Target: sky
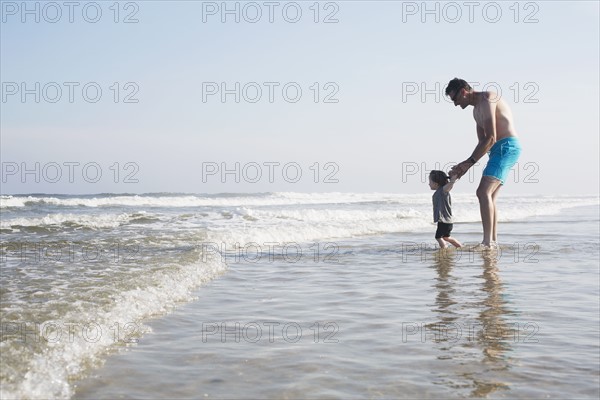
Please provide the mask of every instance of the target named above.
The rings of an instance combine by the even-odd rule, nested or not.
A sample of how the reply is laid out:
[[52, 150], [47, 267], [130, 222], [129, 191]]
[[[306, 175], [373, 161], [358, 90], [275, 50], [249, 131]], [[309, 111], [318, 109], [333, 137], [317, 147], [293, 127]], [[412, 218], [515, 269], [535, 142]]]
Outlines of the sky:
[[[173, 192], [182, 193], [333, 192], [421, 193], [429, 191], [426, 174], [432, 169], [445, 169], [469, 157], [478, 142], [471, 107], [461, 111], [443, 95], [448, 81], [456, 76], [469, 81], [476, 90], [496, 90], [511, 108], [523, 151], [503, 190], [509, 194], [572, 195], [599, 193], [599, 6], [597, 1], [458, 2], [352, 1], [259, 1], [255, 2], [157, 1], [41, 2], [1, 1], [0, 76], [2, 84], [0, 122], [1, 194], [47, 193], [68, 194]], [[455, 192], [474, 193], [487, 159], [487, 155], [454, 187]]]

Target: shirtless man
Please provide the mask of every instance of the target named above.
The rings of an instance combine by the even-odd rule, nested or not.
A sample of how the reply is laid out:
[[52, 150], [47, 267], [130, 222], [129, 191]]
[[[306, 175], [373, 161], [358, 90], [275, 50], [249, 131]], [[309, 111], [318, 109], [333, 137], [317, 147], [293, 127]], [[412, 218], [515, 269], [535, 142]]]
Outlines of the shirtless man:
[[470, 157], [466, 160], [451, 168], [450, 176], [457, 175], [459, 179], [481, 158], [488, 152], [489, 160], [483, 172], [481, 181], [476, 193], [479, 200], [483, 229], [483, 239], [481, 246], [488, 248], [497, 245], [497, 226], [498, 214], [496, 202], [500, 188], [504, 183], [509, 171], [517, 161], [521, 151], [521, 147], [514, 126], [512, 114], [508, 106], [495, 92], [475, 92], [465, 80], [456, 78], [450, 81], [445, 91], [455, 105], [464, 109], [468, 106], [474, 106], [473, 114], [476, 124], [478, 143]]

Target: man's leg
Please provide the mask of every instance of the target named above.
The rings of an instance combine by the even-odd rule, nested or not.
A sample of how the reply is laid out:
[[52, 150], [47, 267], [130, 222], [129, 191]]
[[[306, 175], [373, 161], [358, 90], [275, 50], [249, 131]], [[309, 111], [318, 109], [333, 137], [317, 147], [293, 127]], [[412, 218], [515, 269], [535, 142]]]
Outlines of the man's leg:
[[489, 247], [492, 239], [492, 231], [494, 223], [494, 208], [493, 194], [500, 185], [501, 184], [500, 180], [487, 176], [482, 176], [481, 181], [476, 193], [480, 204], [480, 212], [482, 220], [483, 230], [483, 239], [482, 244]]
[[442, 249], [447, 247], [446, 242], [441, 238], [436, 238], [437, 241]]
[[493, 193], [492, 195], [493, 209], [493, 216], [492, 237], [491, 235], [492, 239], [493, 242], [497, 242], [497, 231], [498, 211], [496, 201], [497, 198], [501, 187], [503, 185], [499, 185]]

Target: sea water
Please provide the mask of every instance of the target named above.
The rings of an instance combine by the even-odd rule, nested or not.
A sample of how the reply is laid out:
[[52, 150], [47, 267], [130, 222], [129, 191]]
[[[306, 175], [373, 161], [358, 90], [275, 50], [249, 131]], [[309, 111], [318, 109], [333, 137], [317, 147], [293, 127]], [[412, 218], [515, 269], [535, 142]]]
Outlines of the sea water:
[[[509, 397], [599, 397], [599, 224], [597, 196], [504, 196], [500, 201], [499, 249], [485, 254], [466, 248], [440, 252], [436, 247], [430, 194], [281, 193], [198, 195], [168, 194], [71, 196], [61, 195], [2, 196], [1, 201], [2, 262], [0, 266], [1, 358], [1, 398], [218, 398]], [[452, 199], [455, 222], [453, 236], [470, 246], [481, 240], [478, 204], [474, 195], [454, 194]]]

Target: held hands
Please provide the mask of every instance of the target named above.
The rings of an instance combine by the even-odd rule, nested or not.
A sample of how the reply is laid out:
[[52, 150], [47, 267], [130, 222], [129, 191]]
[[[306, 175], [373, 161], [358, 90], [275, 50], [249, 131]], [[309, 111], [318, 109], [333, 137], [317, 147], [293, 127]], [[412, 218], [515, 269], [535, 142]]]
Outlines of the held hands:
[[455, 180], [458, 179], [464, 175], [468, 170], [472, 164], [468, 161], [464, 161], [452, 167], [449, 173], [451, 180], [455, 178]]

